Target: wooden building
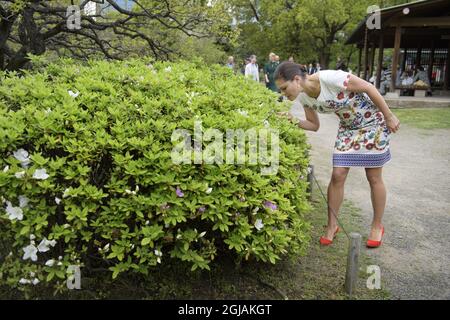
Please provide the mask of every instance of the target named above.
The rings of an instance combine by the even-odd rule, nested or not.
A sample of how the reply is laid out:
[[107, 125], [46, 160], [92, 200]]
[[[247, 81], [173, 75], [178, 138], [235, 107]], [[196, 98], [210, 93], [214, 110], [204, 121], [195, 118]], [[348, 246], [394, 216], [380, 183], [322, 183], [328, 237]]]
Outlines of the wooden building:
[[[428, 73], [433, 89], [450, 90], [450, 0], [424, 0], [382, 9], [367, 15], [360, 23], [347, 40], [345, 44], [356, 44], [359, 49], [358, 73], [367, 80], [367, 75], [372, 75], [376, 64], [377, 88], [380, 87], [381, 72], [383, 64], [383, 54], [385, 49], [393, 49], [392, 66], [398, 66], [392, 68], [390, 91], [394, 91], [396, 87], [397, 69], [405, 70], [409, 67], [416, 68], [422, 65]], [[391, 64], [385, 66], [391, 69]], [[376, 55], [376, 49], [378, 49], [378, 55]]]

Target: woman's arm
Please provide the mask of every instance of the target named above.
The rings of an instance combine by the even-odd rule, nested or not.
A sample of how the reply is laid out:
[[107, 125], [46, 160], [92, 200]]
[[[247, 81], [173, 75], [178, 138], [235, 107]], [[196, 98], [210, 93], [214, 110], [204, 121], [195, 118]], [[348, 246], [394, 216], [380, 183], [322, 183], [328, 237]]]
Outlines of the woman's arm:
[[386, 122], [386, 124], [390, 131], [395, 132], [400, 128], [400, 122], [397, 118], [392, 112], [386, 103], [384, 99], [378, 91], [375, 86], [354, 75], [351, 75], [348, 82], [347, 90], [351, 92], [363, 92], [367, 94], [372, 101], [384, 115]]

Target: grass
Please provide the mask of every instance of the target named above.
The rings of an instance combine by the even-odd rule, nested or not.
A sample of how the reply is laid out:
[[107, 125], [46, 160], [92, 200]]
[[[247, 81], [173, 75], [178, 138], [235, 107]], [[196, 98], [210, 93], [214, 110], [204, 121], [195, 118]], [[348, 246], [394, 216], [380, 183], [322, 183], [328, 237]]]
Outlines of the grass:
[[401, 122], [418, 128], [425, 129], [450, 129], [450, 108], [414, 108], [412, 109], [396, 109], [393, 111], [397, 116]]
[[[368, 276], [365, 272], [367, 266], [373, 263], [362, 253], [360, 257], [360, 276], [354, 295], [350, 298], [344, 291], [344, 283], [347, 257], [348, 239], [341, 232], [330, 247], [321, 247], [317, 240], [323, 233], [323, 226], [326, 222], [326, 204], [320, 198], [317, 190], [312, 202], [313, 209], [305, 215], [312, 225], [312, 239], [306, 256], [286, 259], [274, 265], [252, 262], [246, 262], [238, 265], [230, 258], [223, 258], [211, 265], [211, 272], [190, 272], [189, 267], [179, 263], [165, 265], [147, 277], [118, 277], [118, 281], [111, 283], [107, 274], [90, 278], [83, 274], [81, 290], [74, 290], [55, 296], [48, 290], [41, 290], [31, 297], [41, 299], [212, 299], [236, 300], [259, 299], [286, 299], [292, 300], [313, 299], [331, 299], [335, 300], [356, 299], [389, 299], [387, 290], [368, 290], [365, 283]], [[344, 202], [341, 212], [341, 220], [347, 232], [360, 230], [361, 222], [360, 211], [348, 202]], [[0, 298], [23, 298], [20, 293], [0, 288]]]

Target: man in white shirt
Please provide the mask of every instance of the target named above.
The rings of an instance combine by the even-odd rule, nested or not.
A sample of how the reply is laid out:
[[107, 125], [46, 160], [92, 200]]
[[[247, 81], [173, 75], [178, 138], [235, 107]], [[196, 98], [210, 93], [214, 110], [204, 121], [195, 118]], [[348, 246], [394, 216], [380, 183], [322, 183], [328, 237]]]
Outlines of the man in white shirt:
[[256, 63], [256, 57], [257, 56], [254, 55], [250, 56], [250, 63], [246, 65], [245, 70], [245, 77], [248, 77], [258, 82], [259, 82], [259, 71], [258, 66]]

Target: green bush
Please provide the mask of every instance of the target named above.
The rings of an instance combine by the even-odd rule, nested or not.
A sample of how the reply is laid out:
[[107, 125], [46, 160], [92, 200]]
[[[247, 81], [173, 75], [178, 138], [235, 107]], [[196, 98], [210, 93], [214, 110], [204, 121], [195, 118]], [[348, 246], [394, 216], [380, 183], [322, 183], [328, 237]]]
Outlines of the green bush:
[[[90, 62], [85, 67], [66, 60], [26, 74], [1, 74], [0, 97], [0, 194], [3, 205], [0, 209], [0, 278], [3, 285], [25, 290], [36, 285], [64, 288], [70, 265], [80, 265], [83, 274], [108, 268], [115, 279], [120, 272], [133, 272], [145, 274], [169, 259], [186, 261], [193, 268], [209, 269], [209, 263], [218, 255], [232, 252], [239, 259], [255, 259], [274, 263], [285, 254], [303, 254], [309, 239], [309, 225], [301, 216], [307, 210], [306, 191], [307, 146], [305, 135], [286, 120], [277, 118], [274, 112], [283, 109], [283, 104], [276, 102], [276, 95], [250, 80], [232, 75], [228, 69], [218, 66], [206, 67], [194, 62], [148, 64], [142, 61], [112, 62]], [[229, 129], [263, 129], [268, 126], [279, 131], [280, 143], [279, 168], [275, 175], [261, 175], [261, 165], [213, 164], [175, 164], [170, 157], [174, 145], [170, 138], [175, 129], [182, 128], [193, 131], [195, 119], [202, 121], [203, 128], [215, 128], [223, 132]]]

